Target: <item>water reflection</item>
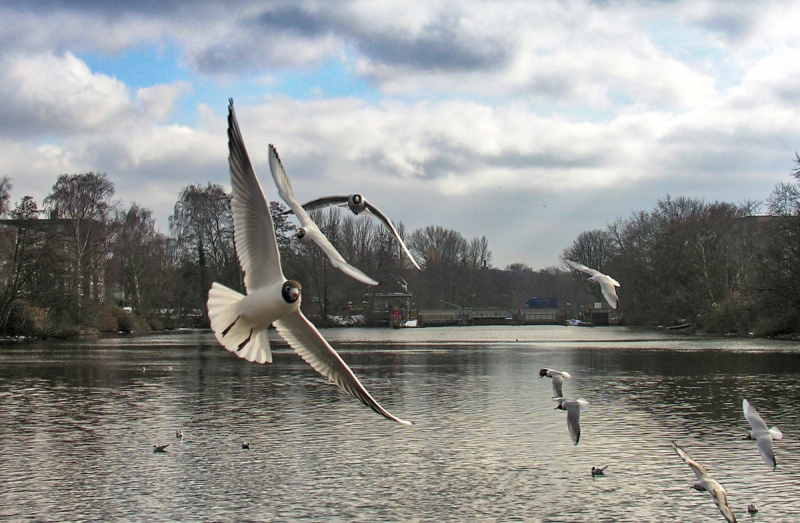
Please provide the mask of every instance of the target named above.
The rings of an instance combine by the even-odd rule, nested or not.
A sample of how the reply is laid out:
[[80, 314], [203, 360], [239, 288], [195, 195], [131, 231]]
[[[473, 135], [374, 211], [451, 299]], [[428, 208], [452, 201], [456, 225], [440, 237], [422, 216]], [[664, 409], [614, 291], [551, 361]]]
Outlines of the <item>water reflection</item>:
[[[276, 344], [272, 366], [249, 365], [220, 348], [209, 333], [123, 338], [77, 343], [11, 345], [0, 351], [0, 437], [5, 448], [0, 463], [0, 518], [8, 520], [236, 520], [443, 521], [476, 520], [529, 521], [722, 521], [709, 495], [688, 489], [695, 476], [670, 449], [673, 438], [728, 488], [730, 504], [743, 521], [747, 502], [770, 502], [757, 517], [767, 521], [794, 521], [800, 509], [797, 499], [800, 360], [798, 344], [753, 340], [706, 340], [616, 329], [475, 327], [460, 329], [336, 329], [324, 333], [380, 403], [416, 424], [408, 429], [386, 421], [323, 380], [286, 346]], [[550, 381], [537, 376], [542, 366], [568, 370], [574, 376], [563, 385], [566, 394], [585, 397], [592, 406], [581, 415], [581, 445], [572, 446], [563, 412], [553, 410]], [[762, 463], [754, 442], [741, 440], [749, 427], [741, 412], [741, 398], [747, 397], [770, 425], [778, 425], [786, 437], [774, 445], [779, 469], [773, 473]], [[591, 478], [591, 466], [610, 464], [606, 477]], [[170, 443], [165, 454], [152, 453], [154, 443]]]

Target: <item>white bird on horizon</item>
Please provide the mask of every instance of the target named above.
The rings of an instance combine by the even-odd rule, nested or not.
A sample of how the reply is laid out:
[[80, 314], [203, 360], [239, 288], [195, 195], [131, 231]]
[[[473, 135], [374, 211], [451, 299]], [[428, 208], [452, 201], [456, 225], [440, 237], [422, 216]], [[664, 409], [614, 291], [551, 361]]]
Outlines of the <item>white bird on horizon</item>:
[[375, 286], [379, 283], [348, 263], [329, 241], [295, 198], [292, 187], [283, 167], [280, 158], [274, 145], [269, 144], [269, 163], [273, 178], [280, 196], [298, 218], [301, 226], [295, 235], [305, 245], [315, 244], [322, 249], [333, 267], [338, 269], [356, 280], [366, 284]]
[[539, 371], [540, 378], [547, 377], [552, 378], [553, 398], [559, 398], [563, 397], [562, 387], [565, 378], [570, 379], [571, 377], [569, 373], [564, 371], [559, 371], [552, 369], [544, 368]]
[[572, 268], [590, 275], [591, 277], [587, 281], [594, 281], [600, 284], [602, 293], [605, 299], [613, 309], [617, 309], [618, 299], [615, 287], [620, 287], [620, 283], [609, 276], [598, 271], [581, 264], [568, 259], [564, 261]]
[[[331, 205], [346, 206], [356, 215], [363, 214], [376, 217], [389, 231], [394, 237], [400, 245], [408, 258], [417, 270], [421, 270], [418, 264], [410, 252], [394, 226], [387, 216], [375, 206], [370, 203], [360, 193], [355, 193], [348, 196], [340, 195], [322, 197], [305, 203], [301, 207], [306, 211], [310, 211], [326, 207]], [[291, 209], [284, 212], [283, 214], [290, 214], [295, 212]]]
[[232, 100], [230, 100], [228, 122], [229, 164], [233, 196], [231, 206], [233, 215], [236, 250], [244, 274], [245, 296], [214, 281], [208, 297], [208, 314], [215, 337], [227, 350], [248, 361], [262, 363], [273, 361], [267, 331], [270, 325], [274, 325], [278, 333], [312, 368], [382, 416], [405, 425], [412, 424], [394, 416], [379, 405], [366, 390], [349, 367], [306, 318], [300, 309], [301, 299], [301, 285], [293, 280], [286, 280], [282, 271], [274, 227], [268, 204], [247, 153], [235, 114]]
[[581, 398], [576, 400], [558, 397], [560, 398], [554, 398], [558, 403], [555, 409], [567, 411], [567, 423], [569, 432], [574, 445], [578, 445], [580, 438], [581, 431], [580, 426], [580, 411], [585, 410], [589, 408], [589, 403], [585, 400]]
[[743, 399], [743, 412], [752, 429], [744, 439], [749, 439], [756, 440], [758, 449], [764, 462], [774, 470], [776, 469], [777, 465], [773, 450], [773, 440], [778, 440], [783, 438], [782, 432], [776, 427], [768, 428], [766, 424], [755, 408], [751, 405], [747, 399]]
[[672, 445], [675, 451], [687, 465], [689, 465], [697, 477], [697, 482], [690, 486], [699, 491], [708, 491], [722, 514], [729, 523], [736, 523], [736, 518], [732, 511], [728, 505], [725, 488], [714, 479], [710, 475], [704, 467], [695, 461], [680, 447], [673, 441]]

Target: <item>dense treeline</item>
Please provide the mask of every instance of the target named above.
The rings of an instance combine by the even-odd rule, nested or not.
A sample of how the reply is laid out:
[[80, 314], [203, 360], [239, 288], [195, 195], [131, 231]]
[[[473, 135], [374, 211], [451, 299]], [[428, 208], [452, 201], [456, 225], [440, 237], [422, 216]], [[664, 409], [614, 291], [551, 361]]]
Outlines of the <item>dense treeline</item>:
[[[231, 197], [221, 186], [209, 183], [189, 185], [181, 191], [169, 221], [169, 236], [157, 231], [151, 211], [134, 202], [128, 209], [112, 202], [114, 186], [105, 174], [93, 172], [59, 176], [41, 210], [31, 197], [23, 197], [12, 209], [10, 205], [11, 179], [0, 178], [0, 212], [4, 218], [0, 238], [0, 258], [5, 261], [0, 276], [0, 332], [10, 335], [73, 336], [82, 332], [143, 330], [208, 325], [205, 307], [208, 289], [215, 280], [243, 292], [243, 276], [235, 252]], [[553, 268], [539, 272], [517, 263], [503, 271], [492, 267], [488, 241], [483, 237], [467, 240], [458, 231], [429, 226], [407, 234], [402, 222], [395, 225], [424, 269], [420, 271], [413, 267], [394, 238], [378, 221], [333, 207], [311, 213], [316, 223], [347, 260], [381, 282], [377, 288], [368, 287], [333, 269], [319, 249], [305, 246], [295, 238], [295, 224], [283, 205], [270, 201], [285, 275], [301, 282], [304, 287], [303, 310], [318, 324], [326, 325], [331, 315], [363, 314], [370, 322], [393, 308], [482, 307], [519, 308], [527, 297], [537, 294], [584, 301], [592, 298], [575, 287], [567, 274]]]
[[[144, 330], [208, 325], [205, 306], [208, 289], [215, 280], [243, 292], [243, 280], [235, 252], [230, 195], [219, 184], [193, 184], [181, 190], [169, 221], [169, 235], [157, 231], [151, 211], [134, 202], [128, 209], [112, 202], [115, 187], [104, 173], [60, 175], [41, 208], [27, 195], [11, 207], [11, 179], [0, 178], [0, 261], [0, 332], [10, 335], [69, 336], [83, 332]], [[714, 332], [752, 332], [770, 334], [800, 331], [800, 157], [792, 183], [779, 183], [766, 202], [770, 217], [753, 216], [755, 204], [738, 205], [667, 196], [650, 211], [639, 211], [602, 229], [582, 233], [561, 255], [610, 274], [621, 282], [619, 320], [631, 325], [664, 325], [692, 323]], [[446, 307], [519, 309], [529, 296], [555, 297], [570, 316], [587, 303], [602, 301], [598, 287], [585, 283], [585, 278], [555, 266], [536, 271], [521, 262], [495, 269], [486, 237], [464, 238], [459, 232], [432, 225], [408, 233], [401, 222], [395, 225], [423, 270], [414, 269], [393, 237], [378, 221], [333, 206], [311, 214], [323, 232], [350, 263], [382, 282], [377, 288], [364, 286], [331, 267], [320, 250], [297, 241], [293, 219], [280, 203], [270, 201], [285, 275], [302, 283], [304, 313], [323, 326], [332, 315], [364, 314], [368, 322], [391, 308], [425, 309]]]
[[626, 323], [633, 325], [672, 325], [690, 323], [709, 332], [772, 335], [800, 332], [800, 157], [796, 157], [793, 183], [778, 183], [767, 201], [767, 216], [755, 216], [760, 203], [748, 202], [739, 205], [668, 196], [657, 203], [653, 210], [635, 212], [626, 219], [619, 219], [604, 229], [584, 232], [562, 253], [562, 257], [580, 261], [614, 277], [620, 282], [620, 312]]

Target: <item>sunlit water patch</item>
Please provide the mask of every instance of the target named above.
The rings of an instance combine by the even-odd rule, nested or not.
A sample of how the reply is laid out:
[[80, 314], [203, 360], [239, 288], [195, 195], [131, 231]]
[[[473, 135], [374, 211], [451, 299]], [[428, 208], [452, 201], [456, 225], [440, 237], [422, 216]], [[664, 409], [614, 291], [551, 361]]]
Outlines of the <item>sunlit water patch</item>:
[[[281, 521], [303, 519], [315, 521], [722, 521], [710, 495], [689, 488], [695, 477], [670, 447], [674, 439], [728, 489], [729, 502], [741, 521], [749, 520], [744, 507], [753, 500], [766, 503], [756, 520], [796, 522], [800, 513], [800, 417], [800, 344], [766, 340], [698, 338], [616, 328], [514, 327], [428, 329], [330, 329], [323, 332], [378, 401], [390, 411], [415, 423], [409, 428], [386, 421], [321, 378], [275, 337], [273, 365], [251, 365], [220, 348], [209, 332], [105, 339], [84, 342], [15, 344], [0, 349], [0, 438], [4, 446], [0, 467], [0, 519], [50, 521]], [[553, 410], [551, 381], [537, 377], [542, 366], [570, 371], [572, 378], [564, 383], [565, 395], [586, 398], [592, 405], [582, 413], [580, 445], [571, 444], [564, 412]], [[771, 426], [776, 424], [786, 436], [774, 444], [779, 468], [772, 472], [761, 460], [753, 441], [742, 440], [749, 427], [740, 410], [742, 398], [748, 398]], [[591, 466], [609, 464], [606, 476], [591, 478]], [[153, 453], [152, 445], [170, 443], [166, 453]]]

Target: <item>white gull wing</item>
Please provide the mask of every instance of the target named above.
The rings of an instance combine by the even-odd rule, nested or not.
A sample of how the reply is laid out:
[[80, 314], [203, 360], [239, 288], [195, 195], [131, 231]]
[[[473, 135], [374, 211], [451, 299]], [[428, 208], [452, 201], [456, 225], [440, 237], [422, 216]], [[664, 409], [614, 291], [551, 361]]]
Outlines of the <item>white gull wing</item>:
[[580, 438], [580, 407], [569, 405], [567, 408], [567, 422], [570, 435], [574, 445], [578, 445]]
[[331, 205], [346, 206], [348, 202], [349, 196], [347, 195], [333, 195], [335, 196], [323, 197], [305, 203], [302, 206], [304, 210], [309, 211], [326, 207]]
[[708, 491], [721, 513], [729, 523], [736, 523], [736, 518], [728, 504], [724, 487], [711, 477], [707, 470], [701, 465], [695, 461], [681, 448], [673, 441], [672, 445], [675, 451], [681, 458], [693, 471], [698, 479], [697, 486], [702, 490]]
[[285, 280], [280, 263], [280, 258], [271, 215], [267, 202], [246, 150], [231, 99], [229, 103], [228, 128], [229, 166], [233, 196], [231, 204], [234, 224], [234, 236], [237, 255], [244, 273], [244, 282], [248, 292], [272, 283]]
[[564, 381], [563, 377], [559, 374], [553, 376], [552, 381], [553, 397], [563, 397], [563, 391], [562, 386]]
[[675, 451], [687, 465], [689, 465], [697, 477], [698, 481], [702, 481], [706, 479], [711, 477], [707, 470], [701, 465], [695, 461], [680, 447], [673, 441], [672, 444]]
[[757, 441], [757, 446], [763, 460], [766, 464], [774, 469], [778, 466], [774, 455], [773, 446], [773, 438], [776, 431], [780, 436], [775, 439], [780, 439], [782, 436], [776, 427], [772, 430], [768, 429], [767, 425], [754, 407], [749, 402], [747, 399], [743, 399], [743, 409], [744, 415], [752, 428], [751, 437]]
[[615, 287], [620, 287], [619, 282], [609, 276], [598, 271], [581, 264], [568, 259], [564, 261], [572, 268], [590, 275], [592, 280], [596, 281], [600, 284], [603, 295], [606, 300], [612, 308], [616, 309], [618, 302], [618, 298]]
[[726, 490], [717, 482], [711, 478], [707, 489], [710, 493], [721, 514], [723, 515], [728, 523], [736, 523], [736, 519], [734, 514], [728, 505], [726, 494]]
[[405, 425], [412, 423], [396, 417], [384, 409], [372, 397], [343, 360], [299, 310], [273, 322], [277, 331], [301, 357], [319, 373], [332, 381], [349, 394], [376, 412], [389, 419]]
[[570, 435], [574, 445], [578, 445], [580, 438], [581, 431], [580, 426], [580, 411], [583, 410], [588, 409], [589, 403], [585, 400], [581, 399], [575, 400], [560, 398], [555, 398], [567, 412], [567, 423]]
[[615, 286], [620, 286], [612, 279], [604, 275], [604, 277], [599, 277], [595, 279], [600, 284], [603, 295], [606, 300], [613, 309], [617, 308], [618, 301], [618, 297], [616, 293]]
[[364, 202], [366, 206], [366, 212], [368, 212], [377, 218], [388, 228], [402, 248], [409, 259], [416, 269], [421, 270], [419, 266], [410, 252], [394, 226], [387, 216], [375, 206], [365, 200]]
[[378, 282], [349, 264], [345, 260], [324, 235], [295, 198], [291, 185], [274, 146], [269, 144], [269, 161], [271, 172], [280, 196], [296, 215], [306, 235], [323, 250], [333, 267], [338, 269], [351, 277], [368, 285], [378, 285]]

